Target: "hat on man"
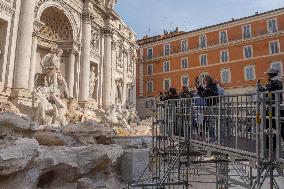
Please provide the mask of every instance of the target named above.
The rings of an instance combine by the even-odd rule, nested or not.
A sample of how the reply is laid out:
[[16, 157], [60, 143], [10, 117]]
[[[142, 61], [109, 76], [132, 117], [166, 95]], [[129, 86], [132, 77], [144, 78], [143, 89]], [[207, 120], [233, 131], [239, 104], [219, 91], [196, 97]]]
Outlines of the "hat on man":
[[272, 67], [270, 67], [266, 73], [269, 74], [278, 74], [279, 72], [280, 71], [276, 68]]

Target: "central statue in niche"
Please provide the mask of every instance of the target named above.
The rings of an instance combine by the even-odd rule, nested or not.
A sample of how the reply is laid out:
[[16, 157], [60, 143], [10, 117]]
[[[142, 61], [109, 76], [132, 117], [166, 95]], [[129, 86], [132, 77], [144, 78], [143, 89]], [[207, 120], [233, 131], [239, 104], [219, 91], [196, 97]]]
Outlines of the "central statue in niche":
[[63, 51], [57, 48], [52, 48], [50, 53], [44, 56], [40, 63], [42, 69], [42, 73], [36, 74], [35, 79], [35, 87], [33, 93], [33, 106], [35, 109], [34, 117], [34, 121], [44, 125], [51, 124], [58, 126], [67, 124], [66, 120], [65, 115], [67, 111], [67, 102], [69, 99], [69, 91], [65, 80], [60, 70], [61, 58]]

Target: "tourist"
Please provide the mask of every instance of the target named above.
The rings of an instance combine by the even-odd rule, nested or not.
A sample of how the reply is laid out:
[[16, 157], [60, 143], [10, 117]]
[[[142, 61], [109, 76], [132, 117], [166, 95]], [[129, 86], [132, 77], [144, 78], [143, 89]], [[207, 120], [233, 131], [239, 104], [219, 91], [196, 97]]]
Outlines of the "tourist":
[[164, 92], [160, 92], [159, 100], [161, 101], [165, 101], [166, 97], [166, 93]]
[[[201, 98], [205, 98], [205, 108], [202, 108], [203, 113], [202, 118], [203, 116], [203, 125], [204, 123], [206, 129], [209, 133], [209, 137], [206, 137], [206, 142], [213, 142], [213, 144], [216, 139], [215, 138], [215, 130], [216, 124], [215, 126], [216, 121], [214, 115], [216, 111], [216, 107], [215, 106], [218, 102], [218, 98], [214, 97], [219, 95], [218, 88], [214, 81], [212, 77], [208, 75], [207, 74], [204, 78], [203, 83], [204, 81], [204, 86], [200, 85], [199, 82], [199, 78], [197, 77], [195, 81], [195, 85], [198, 92], [198, 94]], [[200, 132], [201, 137], [204, 137], [206, 132], [205, 133], [205, 129]]]
[[194, 96], [192, 92], [189, 91], [187, 86], [183, 86], [182, 88], [182, 92], [181, 90], [179, 97], [180, 95], [180, 98], [193, 98], [193, 96]]
[[[271, 92], [281, 90], [283, 90], [283, 85], [281, 79], [281, 75], [279, 75], [279, 70], [271, 67], [266, 73], [267, 75], [267, 83], [265, 87], [261, 86], [259, 80], [257, 86], [259, 91], [262, 92]], [[284, 125], [283, 121], [279, 124], [281, 124], [281, 136], [284, 141]], [[276, 149], [276, 138], [274, 134], [273, 139], [273, 149]], [[272, 125], [273, 129], [276, 129], [276, 121], [274, 118], [272, 121]], [[266, 148], [270, 147], [269, 146], [269, 137], [266, 137]], [[275, 104], [275, 94], [272, 94], [272, 104]], [[281, 92], [279, 95], [280, 104], [282, 102], [283, 98]], [[272, 107], [272, 116], [275, 117], [275, 107]], [[269, 119], [266, 119], [266, 127], [268, 130], [269, 126]], [[280, 110], [280, 117], [283, 117], [284, 115], [284, 111], [282, 110]], [[269, 110], [267, 107], [266, 113], [267, 115], [269, 114]]]
[[218, 80], [215, 79], [214, 82], [215, 85], [217, 86], [219, 95], [223, 96], [224, 95], [226, 94], [224, 89], [221, 85]]
[[[195, 85], [198, 92], [198, 95], [203, 98], [218, 96], [219, 94], [217, 85], [212, 81], [214, 81], [212, 77], [208, 75], [207, 74], [204, 78], [203, 83], [204, 81], [204, 88], [203, 86], [199, 84], [199, 78], [197, 77], [195, 81]], [[213, 100], [210, 98], [206, 100], [206, 104], [209, 105], [214, 105], [219, 101], [215, 98], [213, 98]]]
[[168, 92], [168, 97], [166, 98], [171, 99], [178, 99], [179, 97], [175, 88], [170, 88]]

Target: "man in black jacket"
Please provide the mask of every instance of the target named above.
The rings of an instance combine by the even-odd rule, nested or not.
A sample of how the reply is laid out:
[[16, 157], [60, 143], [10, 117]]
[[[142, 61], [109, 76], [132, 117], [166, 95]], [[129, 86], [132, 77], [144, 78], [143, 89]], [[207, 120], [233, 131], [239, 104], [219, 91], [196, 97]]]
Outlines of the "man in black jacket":
[[[283, 86], [281, 80], [281, 75], [279, 75], [279, 70], [271, 67], [266, 73], [267, 73], [268, 78], [268, 82], [265, 87], [263, 87], [261, 86], [259, 80], [258, 83], [258, 90], [261, 92], [271, 92], [276, 91], [283, 90]], [[281, 131], [281, 136], [284, 141], [284, 123], [282, 122], [280, 123]], [[272, 125], [273, 129], [276, 129], [276, 121], [274, 118], [272, 121]], [[276, 147], [276, 139], [274, 135], [273, 140], [273, 149], [277, 148]], [[275, 104], [275, 94], [272, 94], [272, 104]], [[266, 145], [267, 149], [269, 145], [269, 139], [270, 138], [266, 137]], [[275, 107], [273, 107], [272, 110], [272, 116], [275, 117]], [[269, 128], [269, 119], [266, 119], [266, 128]], [[283, 99], [282, 94], [281, 92], [280, 95], [279, 100], [281, 101], [277, 103], [281, 103]], [[283, 117], [284, 115], [284, 114], [283, 110], [280, 110], [280, 116]], [[267, 110], [267, 116], [268, 114], [268, 108]]]

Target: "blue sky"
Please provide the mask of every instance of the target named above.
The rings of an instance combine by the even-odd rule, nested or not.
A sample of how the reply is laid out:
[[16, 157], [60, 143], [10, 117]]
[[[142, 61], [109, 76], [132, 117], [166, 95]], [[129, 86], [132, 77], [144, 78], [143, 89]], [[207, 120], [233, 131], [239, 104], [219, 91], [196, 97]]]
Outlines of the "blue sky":
[[263, 12], [282, 7], [284, 7], [284, 0], [118, 0], [117, 4], [115, 8], [118, 13], [123, 19], [137, 34], [138, 40], [147, 34], [152, 36], [163, 33], [163, 29], [172, 30], [177, 26], [183, 31], [187, 31], [219, 23], [230, 20], [252, 15], [256, 12]]

